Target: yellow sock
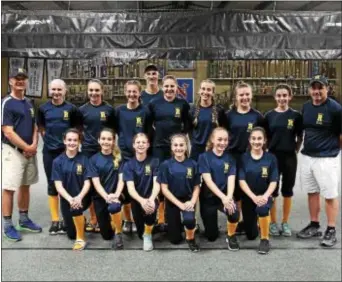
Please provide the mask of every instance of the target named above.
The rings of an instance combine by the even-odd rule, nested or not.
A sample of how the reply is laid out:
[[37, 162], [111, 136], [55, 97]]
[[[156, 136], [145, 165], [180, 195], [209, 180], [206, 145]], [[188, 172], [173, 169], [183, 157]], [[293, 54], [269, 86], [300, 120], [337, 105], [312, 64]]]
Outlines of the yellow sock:
[[51, 220], [54, 221], [59, 221], [59, 196], [48, 196], [49, 210], [50, 208]]
[[276, 223], [277, 221], [277, 206], [276, 202], [277, 204], [276, 198], [273, 198], [273, 202], [272, 207], [270, 213], [271, 219], [271, 223]]
[[270, 217], [269, 215], [265, 217], [259, 217], [260, 233], [261, 239], [265, 239], [269, 240], [269, 231]]
[[90, 218], [90, 222], [92, 225], [96, 225], [97, 223], [97, 219], [95, 211], [94, 204], [92, 201], [89, 208]]
[[186, 238], [186, 240], [190, 240], [194, 239], [195, 234], [195, 230], [196, 230], [195, 228], [190, 230], [189, 230], [185, 228]]
[[292, 198], [290, 197], [284, 197], [283, 200], [283, 218], [282, 222], [285, 223], [287, 223], [288, 222], [291, 209], [292, 203]]
[[124, 219], [129, 222], [133, 222], [133, 220], [131, 214], [131, 204], [127, 204], [123, 205], [123, 209], [122, 207]]
[[76, 240], [82, 239], [80, 240], [85, 240], [85, 230], [84, 232], [85, 224], [85, 217], [82, 215], [78, 215], [80, 216], [75, 216], [74, 215], [73, 220], [76, 230]]
[[228, 220], [227, 223], [227, 232], [228, 236], [230, 236], [234, 235], [237, 227], [238, 223], [230, 223]]
[[153, 234], [152, 233], [153, 227], [153, 225], [147, 225], [145, 224], [144, 230], [144, 234], [149, 235]]
[[159, 205], [158, 212], [158, 224], [164, 224], [165, 222], [165, 202], [163, 201], [161, 201]]
[[111, 223], [110, 221], [112, 229], [114, 232], [115, 230], [115, 225], [113, 220], [111, 217]]
[[237, 201], [237, 205], [239, 213], [239, 222], [242, 222], [243, 221], [242, 214], [242, 201], [240, 200], [241, 201]]
[[121, 212], [117, 212], [119, 213], [113, 214], [110, 215], [115, 228], [115, 234], [123, 233], [122, 232], [122, 216]]

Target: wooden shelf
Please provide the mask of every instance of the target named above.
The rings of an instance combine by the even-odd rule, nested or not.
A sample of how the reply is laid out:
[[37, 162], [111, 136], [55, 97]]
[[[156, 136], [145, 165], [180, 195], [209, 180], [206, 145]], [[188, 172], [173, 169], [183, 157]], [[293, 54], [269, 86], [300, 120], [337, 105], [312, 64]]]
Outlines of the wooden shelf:
[[[65, 80], [89, 80], [93, 79], [104, 80], [145, 80], [145, 78], [129, 77], [118, 77], [112, 78], [114, 77], [106, 78], [101, 78], [103, 77], [99, 78], [98, 77], [94, 78], [88, 78], [90, 77], [82, 78], [77, 78], [79, 77], [71, 78], [70, 77], [64, 78], [63, 77], [60, 79]], [[158, 80], [162, 80], [160, 77]]]
[[[271, 97], [274, 97], [274, 95], [270, 94], [255, 94], [252, 96], [259, 97], [269, 97], [267, 98]], [[304, 95], [293, 95], [293, 97], [309, 97], [311, 96], [306, 94]]]

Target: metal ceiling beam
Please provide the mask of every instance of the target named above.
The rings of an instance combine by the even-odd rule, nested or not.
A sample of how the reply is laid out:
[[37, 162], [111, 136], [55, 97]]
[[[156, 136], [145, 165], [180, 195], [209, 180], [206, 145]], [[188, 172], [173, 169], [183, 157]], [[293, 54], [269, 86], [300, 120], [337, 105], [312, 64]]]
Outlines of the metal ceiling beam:
[[274, 1], [263, 1], [261, 2], [252, 9], [256, 10], [264, 10], [268, 8]]
[[312, 10], [318, 6], [327, 2], [329, 1], [310, 1], [305, 4], [301, 6], [296, 10], [301, 11], [308, 11]]
[[53, 3], [57, 5], [61, 10], [73, 10], [69, 7], [71, 6], [64, 1], [53, 1]]
[[6, 2], [2, 2], [2, 6], [5, 7], [3, 6], [7, 7], [6, 6], [10, 8], [10, 9], [17, 10], [27, 10], [29, 9], [23, 6], [23, 5], [18, 2], [14, 1], [4, 1]]
[[138, 10], [144, 10], [145, 6], [144, 7], [144, 2], [142, 1], [138, 1]]
[[228, 8], [228, 7], [231, 3], [231, 1], [221, 1], [217, 7], [216, 5], [216, 9], [221, 9]]

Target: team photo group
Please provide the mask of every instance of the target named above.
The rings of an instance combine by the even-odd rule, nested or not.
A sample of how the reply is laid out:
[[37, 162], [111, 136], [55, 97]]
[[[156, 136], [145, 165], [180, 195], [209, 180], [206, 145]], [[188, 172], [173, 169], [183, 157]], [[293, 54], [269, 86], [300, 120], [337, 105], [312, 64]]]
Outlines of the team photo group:
[[[336, 245], [336, 222], [339, 210], [339, 190], [341, 183], [340, 153], [342, 146], [342, 106], [328, 95], [328, 78], [317, 74], [310, 80], [308, 91], [310, 97], [299, 112], [291, 108], [292, 90], [288, 84], [278, 84], [273, 91], [276, 106], [263, 114], [252, 107], [253, 92], [250, 84], [240, 81], [234, 87], [231, 107], [227, 110], [216, 102], [214, 81], [202, 80], [194, 104], [190, 105], [178, 92], [177, 78], [171, 75], [164, 76], [160, 87], [158, 66], [148, 65], [143, 72], [147, 87], [143, 90], [139, 81], [133, 79], [126, 82], [124, 90], [127, 103], [115, 108], [103, 100], [104, 84], [98, 79], [88, 80], [87, 91], [89, 101], [79, 108], [66, 100], [67, 86], [63, 80], [55, 79], [48, 84], [51, 99], [35, 110], [30, 100], [24, 96], [28, 81], [27, 71], [16, 68], [9, 76], [10, 94], [2, 99], [2, 205], [4, 237], [12, 241], [22, 241], [22, 231], [41, 233], [43, 228], [29, 217], [30, 186], [38, 182], [37, 150], [40, 137], [44, 142], [42, 156], [45, 172], [39, 171], [40, 177], [45, 173], [47, 180], [47, 199], [51, 218], [49, 235], [64, 234], [73, 241], [73, 250], [84, 250], [87, 244], [87, 232], [99, 233], [104, 240], [111, 240], [113, 250], [124, 249], [123, 233], [130, 234], [137, 233], [144, 251], [154, 250], [153, 235], [163, 232], [171, 244], [180, 244], [185, 240], [191, 252], [197, 252], [201, 249], [195, 234], [199, 232], [210, 242], [225, 240], [229, 251], [237, 251], [244, 248], [239, 236], [246, 236], [248, 240], [259, 240], [258, 254], [267, 254], [270, 250], [270, 236], [290, 237], [294, 235], [290, 225], [293, 193], [296, 178], [300, 179], [300, 186], [307, 193], [309, 213], [308, 224], [295, 234], [298, 240], [320, 237], [318, 242], [323, 248]], [[218, 211], [226, 216], [225, 237], [219, 236]], [[320, 226], [320, 198], [324, 198], [327, 226]], [[19, 223], [12, 222], [13, 202], [18, 196]], [[277, 221], [277, 206], [282, 207], [282, 219]], [[299, 153], [302, 159], [301, 164], [297, 167]]]

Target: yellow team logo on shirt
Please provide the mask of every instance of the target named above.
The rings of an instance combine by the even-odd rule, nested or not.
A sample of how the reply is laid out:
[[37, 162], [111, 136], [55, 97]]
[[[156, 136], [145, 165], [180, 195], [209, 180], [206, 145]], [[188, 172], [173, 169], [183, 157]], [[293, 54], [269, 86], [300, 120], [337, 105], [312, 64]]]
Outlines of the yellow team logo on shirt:
[[68, 111], [64, 111], [63, 114], [63, 120], [69, 120], [69, 112]]
[[151, 175], [151, 166], [150, 165], [146, 165], [145, 168], [145, 175]]
[[179, 107], [176, 107], [175, 110], [175, 117], [180, 118], [181, 116], [181, 111]]
[[229, 167], [229, 163], [224, 163], [224, 173], [228, 173]]
[[248, 123], [247, 132], [251, 132], [253, 128], [253, 123]]
[[187, 168], [187, 173], [186, 177], [188, 178], [192, 178], [193, 173], [192, 172], [192, 168]]
[[34, 118], [34, 109], [32, 108], [30, 108], [31, 117]]
[[323, 123], [323, 115], [324, 117], [323, 113], [318, 113], [316, 124], [318, 124], [322, 125]]
[[262, 167], [262, 178], [267, 178], [268, 176], [268, 167]]
[[136, 127], [142, 127], [142, 118], [140, 117], [136, 117]]
[[106, 121], [106, 112], [101, 111], [100, 113], [100, 117], [101, 121]]
[[77, 164], [76, 169], [76, 173], [77, 175], [81, 175], [83, 173], [83, 169], [81, 164]]
[[294, 125], [294, 120], [292, 119], [288, 119], [287, 129], [288, 127], [288, 129], [292, 129]]

